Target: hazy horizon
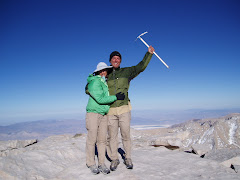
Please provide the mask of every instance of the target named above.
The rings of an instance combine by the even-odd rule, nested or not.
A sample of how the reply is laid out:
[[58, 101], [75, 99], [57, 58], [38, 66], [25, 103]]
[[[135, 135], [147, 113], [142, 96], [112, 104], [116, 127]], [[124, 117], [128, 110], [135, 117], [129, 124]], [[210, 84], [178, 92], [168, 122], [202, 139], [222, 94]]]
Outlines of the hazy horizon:
[[[191, 119], [206, 118], [215, 118], [226, 115], [232, 113], [240, 113], [240, 108], [233, 108], [229, 109], [197, 109], [175, 110], [171, 110], [151, 109], [142, 110], [144, 109], [138, 110], [132, 110], [132, 120], [134, 124], [141, 125], [143, 122], [140, 120], [143, 119], [148, 120], [144, 123], [147, 125], [151, 125], [153, 121], [154, 122], [159, 122], [159, 123], [168, 121], [171, 122], [181, 122], [186, 121]], [[21, 118], [17, 117], [13, 117], [8, 120], [0, 119], [0, 126], [6, 126], [18, 123], [49, 120], [81, 120], [85, 121], [85, 116], [86, 112], [82, 113], [64, 114], [56, 114], [58, 115], [52, 114], [53, 115], [47, 117], [35, 116], [23, 117]], [[140, 118], [139, 122], [136, 120]]]
[[[63, 118], [41, 119], [34, 120], [24, 121], [13, 123], [13, 120], [10, 124], [0, 125], [0, 140], [11, 140], [38, 139], [43, 139], [49, 136], [63, 134], [72, 134], [87, 133], [85, 122], [85, 118], [79, 116], [79, 118]], [[164, 128], [168, 127], [195, 119], [217, 118], [233, 113], [240, 113], [240, 108], [236, 109], [214, 110], [191, 110], [174, 112], [172, 111], [168, 112], [152, 110], [140, 111], [132, 111], [131, 128], [138, 129], [147, 129]]]

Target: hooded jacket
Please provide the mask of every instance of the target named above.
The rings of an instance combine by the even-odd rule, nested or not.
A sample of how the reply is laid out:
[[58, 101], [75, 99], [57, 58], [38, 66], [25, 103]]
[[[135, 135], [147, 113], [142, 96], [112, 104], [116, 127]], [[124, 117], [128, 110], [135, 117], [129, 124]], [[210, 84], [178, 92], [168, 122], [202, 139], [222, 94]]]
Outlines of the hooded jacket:
[[117, 98], [115, 95], [109, 96], [108, 86], [106, 82], [102, 78], [100, 75], [93, 76], [95, 75], [90, 74], [87, 80], [88, 83], [86, 87], [86, 92], [88, 92], [89, 96], [88, 105], [87, 103], [86, 111], [89, 112], [98, 113], [104, 115], [108, 113], [110, 107], [109, 104], [117, 100]]
[[139, 74], [145, 70], [150, 61], [152, 57], [152, 54], [148, 52], [147, 52], [144, 57], [142, 61], [135, 66], [130, 67], [113, 69], [113, 71], [109, 74], [108, 79], [108, 84], [110, 96], [118, 93], [119, 92], [123, 92], [125, 95], [125, 99], [123, 100], [118, 100], [111, 104], [111, 108], [118, 107], [120, 107], [124, 105], [128, 105], [129, 100], [130, 101], [128, 97], [128, 91], [130, 83], [130, 81], [134, 78]]

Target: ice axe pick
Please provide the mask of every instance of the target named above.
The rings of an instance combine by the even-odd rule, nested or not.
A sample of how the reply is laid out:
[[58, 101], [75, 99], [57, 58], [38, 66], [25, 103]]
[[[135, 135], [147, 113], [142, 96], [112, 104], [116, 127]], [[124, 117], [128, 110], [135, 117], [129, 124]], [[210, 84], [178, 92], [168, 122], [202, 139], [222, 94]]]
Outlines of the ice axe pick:
[[[141, 34], [136, 38], [138, 38], [148, 47], [150, 46], [140, 37], [147, 33], [149, 32], [145, 32]], [[168, 68], [170, 67], [158, 56], [158, 55], [155, 51], [153, 52], [162, 63]]]

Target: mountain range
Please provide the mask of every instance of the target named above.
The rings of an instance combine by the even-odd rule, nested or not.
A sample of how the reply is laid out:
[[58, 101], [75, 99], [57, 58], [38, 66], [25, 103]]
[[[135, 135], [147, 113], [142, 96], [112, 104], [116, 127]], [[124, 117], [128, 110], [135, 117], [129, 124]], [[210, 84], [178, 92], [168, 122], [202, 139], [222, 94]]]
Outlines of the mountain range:
[[[52, 135], [69, 134], [86, 133], [85, 123], [85, 119], [84, 118], [80, 119], [66, 119], [54, 120], [56, 119], [43, 120], [24, 122], [4, 126], [0, 126], [0, 141], [9, 140], [17, 140], [36, 139], [41, 140], [47, 137]], [[183, 111], [170, 111], [148, 110], [133, 110], [131, 124], [132, 128], [145, 129], [160, 127], [167, 127], [194, 119], [213, 118], [217, 118], [232, 113], [240, 113], [240, 108], [236, 109], [208, 110], [198, 109], [194, 109]]]

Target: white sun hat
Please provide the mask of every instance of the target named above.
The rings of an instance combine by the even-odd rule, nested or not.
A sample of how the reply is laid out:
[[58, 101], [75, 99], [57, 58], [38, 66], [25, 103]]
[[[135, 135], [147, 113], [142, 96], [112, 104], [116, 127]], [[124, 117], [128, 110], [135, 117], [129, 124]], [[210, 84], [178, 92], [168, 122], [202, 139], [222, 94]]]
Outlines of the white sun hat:
[[101, 63], [98, 63], [96, 70], [93, 72], [95, 73], [101, 70], [105, 69], [112, 68], [112, 66], [107, 66], [107, 64], [103, 62], [99, 62]]

